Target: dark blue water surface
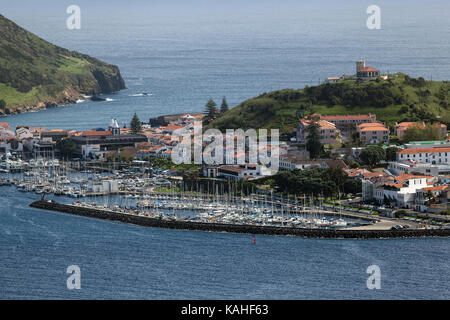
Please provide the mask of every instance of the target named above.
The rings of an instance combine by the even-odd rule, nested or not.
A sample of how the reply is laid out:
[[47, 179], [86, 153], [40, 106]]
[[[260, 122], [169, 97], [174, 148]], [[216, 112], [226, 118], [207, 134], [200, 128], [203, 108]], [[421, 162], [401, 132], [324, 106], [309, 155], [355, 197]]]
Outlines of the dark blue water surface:
[[[77, 1], [82, 13], [81, 30], [67, 30], [66, 25], [66, 8], [73, 2], [50, 0], [38, 1], [25, 0], [14, 2], [1, 0], [0, 13], [52, 43], [88, 54], [119, 66], [128, 89], [107, 97], [115, 100], [110, 102], [88, 102], [66, 107], [4, 118], [13, 126], [20, 125], [43, 126], [47, 128], [86, 129], [108, 126], [111, 117], [116, 117], [121, 124], [129, 122], [135, 111], [142, 121], [150, 117], [165, 114], [202, 111], [208, 99], [213, 98], [219, 105], [222, 96], [226, 96], [231, 106], [267, 91], [286, 88], [302, 88], [306, 85], [314, 85], [328, 77], [355, 73], [355, 61], [365, 58], [367, 65], [379, 68], [384, 73], [403, 72], [415, 77], [422, 76], [427, 79], [448, 80], [450, 72], [450, 2], [441, 0], [421, 1], [416, 0], [378, 1], [381, 11], [381, 30], [369, 30], [366, 25], [368, 7], [373, 1], [352, 0], [341, 2], [326, 0], [318, 2], [290, 0], [230, 1], [213, 0], [169, 1]], [[143, 97], [133, 96], [144, 92], [151, 94]]]
[[[254, 245], [250, 235], [156, 229], [75, 216], [29, 208], [28, 204], [37, 199], [38, 195], [18, 192], [12, 187], [0, 187], [0, 298], [7, 299], [37, 298], [52, 299], [56, 298], [131, 299], [360, 299], [450, 299], [449, 260], [450, 238], [367, 240], [344, 240], [306, 239], [290, 237], [258, 236]], [[68, 290], [66, 286], [68, 265], [78, 265], [81, 270], [81, 290]], [[366, 284], [368, 266], [374, 264], [381, 268], [381, 290], [368, 290]]]
[[[361, 59], [384, 72], [402, 72], [431, 79], [448, 80], [450, 72], [450, 25], [448, 1], [380, 1], [382, 30], [368, 30], [366, 9], [374, 1], [321, 2], [264, 0], [258, 1], [117, 1], [77, 1], [82, 11], [82, 29], [71, 31], [66, 28], [66, 9], [73, 1], [0, 1], [0, 13], [52, 43], [88, 54], [119, 66], [128, 89], [106, 97], [113, 98], [110, 102], [85, 102], [70, 106], [1, 118], [13, 125], [43, 126], [48, 128], [85, 129], [108, 126], [111, 117], [117, 117], [121, 124], [129, 122], [135, 111], [142, 120], [162, 114], [201, 111], [209, 97], [219, 102], [224, 94], [231, 106], [267, 91], [285, 88], [299, 88], [317, 83], [326, 77], [354, 73], [356, 59]], [[286, 237], [258, 236], [256, 246], [248, 235], [166, 230], [148, 228], [80, 217], [28, 208], [28, 204], [40, 196], [20, 193], [9, 187], [0, 187], [0, 298], [60, 298], [229, 299], [313, 299], [367, 298], [372, 299], [449, 299], [449, 258], [450, 240], [441, 238], [382, 240], [323, 240]], [[66, 289], [66, 267], [76, 264], [81, 268], [82, 290]], [[381, 290], [368, 290], [366, 268], [373, 264], [379, 265], [382, 273]], [[152, 94], [144, 97], [135, 95], [143, 92]]]

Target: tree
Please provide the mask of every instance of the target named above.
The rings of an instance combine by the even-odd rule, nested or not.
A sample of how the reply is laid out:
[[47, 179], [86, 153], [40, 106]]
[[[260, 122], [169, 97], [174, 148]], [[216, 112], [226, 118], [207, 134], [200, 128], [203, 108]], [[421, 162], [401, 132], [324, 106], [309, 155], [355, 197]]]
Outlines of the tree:
[[326, 181], [334, 181], [337, 186], [342, 192], [343, 190], [344, 184], [348, 177], [347, 173], [341, 168], [337, 167], [333, 167], [335, 168], [329, 168], [325, 171], [325, 175]]
[[431, 190], [428, 190], [426, 193], [426, 197], [428, 204], [434, 203], [434, 195]]
[[423, 124], [419, 122], [407, 128], [402, 138], [403, 142], [415, 141], [440, 140], [442, 139], [441, 131], [439, 125], [440, 124], [426, 124], [424, 128]]
[[221, 106], [220, 111], [222, 114], [229, 110], [229, 109], [225, 96], [224, 96], [222, 100], [222, 102]]
[[376, 166], [380, 161], [385, 159], [386, 158], [386, 154], [383, 148], [382, 148], [378, 146], [369, 146], [362, 151], [360, 155], [360, 159], [366, 164], [372, 167]]
[[136, 113], [134, 113], [134, 115], [130, 123], [131, 132], [134, 134], [140, 133], [142, 129], [142, 125]]
[[0, 108], [1, 110], [5, 109], [6, 105], [6, 102], [4, 100], [0, 99]]
[[399, 148], [395, 147], [389, 147], [385, 150], [386, 156], [386, 161], [396, 161], [396, 155]]
[[320, 128], [318, 123], [317, 122], [312, 120], [311, 122], [306, 129], [306, 130], [308, 134], [306, 144], [306, 148], [310, 153], [310, 158], [315, 159], [324, 153], [324, 147], [320, 140], [319, 128]]
[[57, 150], [58, 148], [60, 152], [60, 155], [64, 158], [73, 158], [76, 153], [77, 149], [77, 146], [75, 142], [69, 139], [59, 139], [56, 143]]
[[204, 124], [208, 124], [209, 123], [215, 119], [217, 115], [217, 107], [216, 109], [217, 104], [211, 99], [209, 99], [205, 106], [204, 116], [203, 120]]

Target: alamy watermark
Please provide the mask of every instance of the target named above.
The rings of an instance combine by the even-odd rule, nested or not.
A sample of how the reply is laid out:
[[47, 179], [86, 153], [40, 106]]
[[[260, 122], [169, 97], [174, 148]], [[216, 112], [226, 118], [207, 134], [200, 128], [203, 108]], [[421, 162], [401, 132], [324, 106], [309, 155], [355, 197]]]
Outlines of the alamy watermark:
[[67, 289], [71, 290], [76, 289], [81, 289], [81, 271], [79, 266], [77, 265], [71, 265], [67, 267], [66, 273], [70, 275], [66, 281]]
[[381, 29], [381, 10], [379, 6], [375, 5], [370, 5], [367, 9], [366, 13], [371, 15], [367, 18], [366, 24], [368, 29]]
[[66, 25], [69, 30], [80, 29], [81, 29], [81, 10], [79, 6], [75, 5], [71, 5], [66, 9], [66, 13], [71, 15], [67, 18], [66, 23]]
[[268, 140], [268, 129], [248, 129], [245, 131], [242, 129], [226, 129], [224, 135], [219, 129], [209, 129], [202, 133], [202, 122], [194, 122], [193, 128], [189, 128], [185, 127], [174, 131], [172, 135], [172, 141], [180, 142], [172, 149], [171, 158], [174, 163], [218, 165], [229, 164], [227, 165], [240, 164], [261, 164], [270, 169], [272, 173], [277, 172], [279, 167], [279, 129], [270, 129], [270, 139]]
[[366, 282], [367, 288], [371, 290], [376, 289], [381, 289], [381, 270], [379, 266], [377, 265], [372, 265], [367, 268], [366, 273], [370, 274]]

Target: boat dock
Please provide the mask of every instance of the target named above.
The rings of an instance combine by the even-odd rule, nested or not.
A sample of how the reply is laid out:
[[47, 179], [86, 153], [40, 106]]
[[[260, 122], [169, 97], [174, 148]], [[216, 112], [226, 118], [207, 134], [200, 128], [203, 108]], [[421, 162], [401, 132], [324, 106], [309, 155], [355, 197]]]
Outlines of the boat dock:
[[263, 226], [246, 224], [209, 223], [179, 220], [149, 217], [136, 214], [120, 213], [110, 210], [63, 204], [48, 200], [39, 200], [30, 204], [30, 207], [61, 212], [71, 214], [82, 216], [134, 224], [144, 226], [171, 229], [191, 230], [221, 232], [274, 235], [293, 236], [313, 238], [356, 238], [360, 239], [381, 238], [399, 238], [422, 237], [446, 237], [450, 236], [450, 229], [413, 229], [391, 230], [362, 230], [334, 229], [310, 229], [290, 227]]

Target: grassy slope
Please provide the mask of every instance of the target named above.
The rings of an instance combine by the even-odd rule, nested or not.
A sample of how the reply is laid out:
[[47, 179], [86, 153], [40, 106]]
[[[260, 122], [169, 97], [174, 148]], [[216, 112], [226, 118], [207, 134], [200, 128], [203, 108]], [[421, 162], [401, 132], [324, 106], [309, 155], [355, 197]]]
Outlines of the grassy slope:
[[5, 101], [8, 109], [13, 110], [18, 106], [36, 104], [43, 101], [57, 101], [68, 97], [69, 93], [98, 93], [119, 90], [124, 88], [124, 84], [117, 67], [79, 53], [55, 46], [20, 27], [11, 21], [0, 15], [0, 99]]
[[[364, 92], [373, 89], [380, 89], [385, 95], [391, 95], [395, 98], [402, 97], [401, 103], [395, 102], [384, 107], [380, 107], [378, 103], [371, 99], [364, 99], [357, 105], [349, 105], [333, 104], [328, 100], [314, 99], [313, 94], [307, 93], [307, 89], [297, 90], [287, 89], [263, 94], [258, 97], [250, 99], [231, 109], [212, 123], [209, 127], [215, 127], [220, 129], [235, 128], [278, 128], [283, 133], [290, 133], [297, 124], [300, 118], [313, 113], [319, 113], [325, 115], [362, 114], [375, 113], [378, 119], [392, 125], [395, 121], [420, 119], [429, 120], [438, 120], [449, 123], [450, 113], [448, 107], [450, 88], [450, 82], [426, 81], [423, 87], [415, 87], [407, 83], [403, 74], [397, 74], [394, 79], [360, 83], [346, 82], [350, 89], [354, 88]], [[421, 93], [429, 89], [429, 94], [424, 98]], [[324, 83], [317, 88], [324, 88]], [[339, 84], [331, 84], [328, 86], [335, 86]], [[444, 91], [445, 98], [442, 97]]]

